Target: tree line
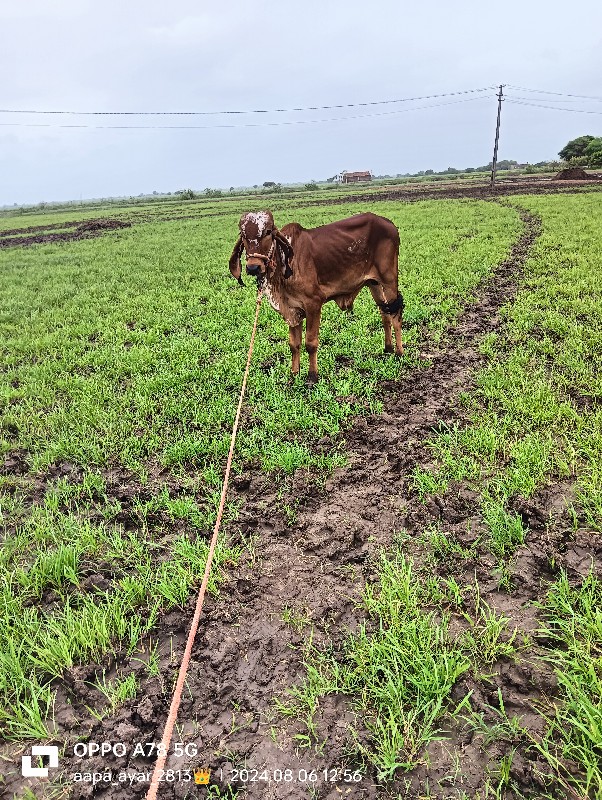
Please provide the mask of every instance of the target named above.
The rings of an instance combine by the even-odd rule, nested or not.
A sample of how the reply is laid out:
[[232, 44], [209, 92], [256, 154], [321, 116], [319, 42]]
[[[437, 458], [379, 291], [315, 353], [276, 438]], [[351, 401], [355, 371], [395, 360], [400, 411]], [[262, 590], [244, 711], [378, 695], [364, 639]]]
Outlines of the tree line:
[[561, 158], [572, 166], [578, 166], [594, 168], [602, 167], [602, 137], [596, 137], [592, 135], [583, 135], [568, 142], [558, 153]]

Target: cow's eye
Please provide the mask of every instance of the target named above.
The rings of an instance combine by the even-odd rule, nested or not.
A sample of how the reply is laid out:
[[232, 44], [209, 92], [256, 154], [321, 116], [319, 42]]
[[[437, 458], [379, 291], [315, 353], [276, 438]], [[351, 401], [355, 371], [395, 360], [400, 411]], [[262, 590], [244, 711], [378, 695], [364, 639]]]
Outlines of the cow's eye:
[[272, 234], [272, 230], [267, 230], [264, 235], [265, 236], [270, 235]]

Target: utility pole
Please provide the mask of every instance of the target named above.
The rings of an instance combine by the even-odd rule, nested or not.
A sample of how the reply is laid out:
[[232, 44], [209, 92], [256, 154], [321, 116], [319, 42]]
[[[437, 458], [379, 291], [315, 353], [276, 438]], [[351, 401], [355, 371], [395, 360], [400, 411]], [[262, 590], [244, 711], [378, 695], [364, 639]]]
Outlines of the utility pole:
[[503, 85], [499, 86], [498, 100], [497, 121], [495, 139], [493, 157], [490, 187], [492, 191], [494, 188], [496, 175], [497, 161], [498, 148], [501, 112], [501, 106], [503, 98]]

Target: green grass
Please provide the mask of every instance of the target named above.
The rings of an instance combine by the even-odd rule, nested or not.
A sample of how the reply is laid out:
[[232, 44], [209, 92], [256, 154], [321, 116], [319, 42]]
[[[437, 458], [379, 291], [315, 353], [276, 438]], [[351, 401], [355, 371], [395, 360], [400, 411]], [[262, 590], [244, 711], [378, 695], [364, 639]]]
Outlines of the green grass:
[[551, 787], [559, 782], [580, 797], [602, 797], [602, 583], [598, 577], [590, 573], [579, 586], [572, 587], [564, 574], [550, 587], [546, 599], [541, 605], [545, 621], [539, 634], [548, 638], [550, 654], [548, 659], [553, 666], [559, 685], [560, 702], [542, 704], [541, 711], [547, 722], [545, 733], [542, 738], [532, 738], [534, 747], [552, 770], [546, 775]]
[[[475, 602], [473, 615], [456, 608], [456, 612], [465, 621], [464, 632], [454, 636], [450, 634], [450, 612], [443, 610], [442, 603], [448, 600], [446, 582], [422, 577], [414, 571], [412, 562], [399, 551], [381, 557], [378, 582], [365, 586], [363, 602], [366, 618], [355, 633], [349, 635], [340, 652], [318, 648], [309, 643], [305, 655], [306, 679], [289, 692], [290, 701], [277, 700], [280, 713], [300, 719], [307, 731], [297, 735], [298, 743], [308, 746], [320, 739], [318, 716], [321, 701], [328, 694], [340, 693], [349, 697], [357, 718], [356, 728], [350, 731], [355, 755], [375, 765], [379, 780], [392, 779], [398, 771], [407, 772], [423, 762], [428, 743], [446, 736], [444, 730], [452, 715], [458, 714], [466, 704], [467, 697], [454, 704], [450, 699], [451, 690], [460, 676], [468, 670], [478, 671], [503, 657], [511, 657], [516, 653], [515, 632], [509, 633], [509, 619], [498, 615], [480, 599], [478, 584], [471, 588]], [[462, 605], [464, 600], [456, 598], [456, 605]]]
[[[503, 309], [504, 329], [484, 336], [480, 349], [488, 361], [476, 377], [476, 390], [463, 393], [458, 401], [468, 415], [468, 422], [441, 429], [429, 441], [436, 467], [414, 469], [413, 486], [420, 499], [453, 490], [455, 481], [477, 491], [483, 533], [467, 547], [441, 524], [429, 528], [417, 539], [421, 568], [394, 554], [382, 562], [380, 578], [364, 595], [365, 620], [338, 652], [309, 647], [306, 657], [307, 679], [294, 689], [292, 702], [279, 708], [302, 719], [307, 732], [299, 735], [303, 745], [320, 740], [319, 711], [323, 696], [337, 691], [348, 695], [358, 717], [358, 730], [368, 730], [368, 739], [356, 732], [355, 753], [374, 764], [381, 778], [396, 777], [397, 771], [410, 770], [424, 758], [429, 742], [438, 736], [457, 709], [450, 699], [454, 671], [445, 671], [450, 658], [461, 672], [470, 669], [476, 679], [495, 685], [499, 659], [540, 659], [557, 675], [558, 691], [534, 704], [545, 725], [542, 736], [505, 712], [503, 692], [498, 688], [499, 708], [469, 715], [466, 722], [488, 742], [504, 743], [505, 753], [490, 769], [485, 781], [485, 796], [500, 797], [519, 791], [510, 772], [517, 749], [534, 762], [550, 797], [602, 797], [602, 590], [599, 576], [590, 575], [578, 586], [562, 575], [544, 593], [539, 605], [542, 624], [535, 643], [513, 625], [512, 617], [481, 600], [479, 585], [462, 586], [453, 575], [444, 580], [433, 575], [433, 567], [477, 558], [484, 548], [494, 557], [498, 586], [513, 595], [512, 564], [520, 549], [529, 546], [530, 533], [515, 504], [549, 486], [561, 485], [575, 526], [588, 531], [594, 543], [602, 531], [602, 380], [599, 366], [602, 354], [602, 298], [601, 294], [602, 206], [599, 194], [593, 194], [516, 198], [512, 201], [542, 216], [543, 229], [527, 262], [517, 298]], [[453, 638], [450, 634], [450, 614], [464, 624], [464, 632]], [[554, 526], [553, 509], [543, 525]], [[533, 575], [536, 592], [543, 574]], [[541, 558], [539, 538], [533, 553]], [[438, 690], [429, 697], [427, 686]], [[451, 681], [436, 681], [447, 674]]]
[[397, 549], [392, 555], [381, 554], [378, 582], [365, 586], [362, 605], [367, 616], [355, 633], [349, 635], [339, 652], [315, 647], [310, 641], [305, 653], [306, 680], [289, 691], [290, 700], [277, 699], [277, 707], [282, 714], [299, 718], [307, 732], [298, 734], [299, 744], [307, 746], [318, 741], [320, 735], [318, 718], [321, 700], [328, 694], [340, 693], [349, 697], [356, 716], [356, 727], [350, 729], [351, 747], [357, 757], [373, 764], [380, 780], [390, 780], [399, 772], [408, 772], [424, 761], [426, 747], [430, 742], [446, 737], [445, 729], [452, 715], [456, 715], [467, 705], [467, 696], [454, 704], [450, 699], [451, 690], [461, 675], [469, 670], [477, 672], [501, 658], [515, 656], [515, 632], [509, 633], [509, 619], [498, 615], [480, 599], [478, 584], [470, 588], [475, 603], [472, 615], [462, 609], [463, 599], [457, 596], [452, 602], [455, 612], [465, 620], [464, 631], [454, 636], [450, 632], [450, 612], [442, 609], [450, 598], [446, 582], [422, 577], [414, 570], [412, 562]]
[[[74, 664], [102, 658], [103, 654], [123, 649], [130, 654], [135, 653], [143, 636], [151, 630], [161, 612], [173, 606], [183, 606], [205, 567], [207, 544], [203, 538], [196, 538], [192, 522], [186, 532], [167, 544], [162, 543], [155, 528], [146, 526], [142, 513], [138, 530], [125, 532], [122, 527], [103, 522], [94, 525], [79, 516], [35, 505], [32, 512], [13, 535], [6, 538], [0, 561], [1, 598], [0, 631], [4, 644], [0, 657], [0, 723], [7, 738], [45, 738], [52, 727], [53, 692], [49, 683]], [[220, 540], [209, 588], [214, 593], [218, 590], [221, 565], [235, 563], [240, 548], [227, 547]], [[85, 574], [105, 573], [110, 589], [82, 590]], [[196, 508], [191, 518], [200, 528], [207, 524]], [[177, 509], [181, 519], [183, 510], [189, 511], [189, 505]]]
[[290, 705], [278, 704], [281, 711], [304, 719], [308, 730], [307, 745], [316, 735], [315, 715], [321, 698], [329, 693], [342, 693], [356, 699], [356, 710], [370, 733], [369, 745], [362, 743], [356, 732], [357, 751], [376, 766], [381, 779], [390, 778], [398, 768], [410, 769], [416, 764], [425, 744], [439, 735], [438, 725], [444, 709], [444, 703], [457, 677], [469, 667], [469, 662], [450, 643], [447, 617], [435, 622], [434, 613], [423, 611], [424, 591], [413, 579], [411, 563], [400, 557], [393, 560], [382, 559], [380, 583], [377, 588], [366, 587], [364, 606], [369, 619], [346, 642], [340, 657], [311, 648], [305, 665], [308, 674], [305, 683], [291, 690], [293, 701]]
[[[0, 251], [0, 458], [20, 452], [30, 470], [25, 476], [0, 475], [0, 517], [4, 530], [0, 564], [4, 600], [0, 608], [0, 632], [6, 645], [0, 659], [0, 727], [7, 738], [42, 738], [53, 726], [51, 681], [72, 665], [121, 649], [134, 656], [141, 640], [166, 608], [184, 605], [205, 564], [205, 538], [213, 522], [238, 391], [248, 345], [255, 293], [251, 285], [244, 291], [233, 282], [226, 265], [236, 236], [238, 215], [252, 201], [232, 200], [123, 210], [148, 221], [89, 240]], [[410, 204], [373, 204], [373, 210], [391, 217], [399, 227], [403, 243], [400, 258], [401, 286], [407, 302], [406, 333], [410, 353], [403, 363], [382, 356], [381, 320], [367, 291], [359, 297], [353, 319], [327, 305], [321, 331], [321, 383], [309, 390], [302, 381], [288, 386], [289, 355], [285, 323], [266, 306], [262, 314], [235, 463], [287, 475], [301, 466], [327, 470], [342, 460], [337, 450], [317, 456], [311, 447], [319, 436], [337, 435], [354, 414], [379, 409], [377, 383], [414, 365], [418, 326], [425, 325], [436, 337], [450, 323], [478, 281], [504, 257], [521, 226], [514, 211], [483, 202]], [[363, 210], [365, 206], [295, 208], [294, 201], [282, 197], [277, 215], [279, 225], [293, 218], [310, 227]], [[91, 209], [17, 218], [18, 224], [64, 223], [101, 214]], [[125, 504], [106, 481], [111, 468], [127, 476], [131, 498]], [[235, 561], [239, 552], [220, 545], [216, 569]], [[54, 479], [44, 471], [61, 464], [70, 465], [71, 477]], [[95, 572], [104, 580], [101, 590], [85, 582]], [[159, 222], [161, 215], [179, 215], [195, 217]], [[2, 219], [3, 230], [18, 226], [13, 217]], [[336, 355], [352, 356], [352, 364], [340, 366]], [[296, 509], [289, 507], [288, 518], [293, 523]]]
[[[119, 652], [137, 657], [141, 642], [166, 608], [184, 606], [203, 568], [248, 341], [255, 291], [237, 287], [226, 270], [240, 212], [269, 203], [280, 226], [293, 218], [310, 227], [365, 209], [367, 204], [318, 207], [315, 192], [299, 197], [209, 199], [193, 203], [52, 212], [40, 224], [119, 214], [140, 224], [90, 240], [0, 251], [0, 463], [7, 453], [22, 453], [30, 472], [23, 476], [0, 475], [0, 520], [2, 524], [0, 627], [0, 726], [6, 739], [44, 739], [53, 726], [53, 681], [72, 665]], [[459, 399], [471, 421], [441, 430], [430, 442], [437, 469], [415, 469], [414, 484], [421, 497], [445, 492], [451, 481], [462, 481], [479, 492], [483, 533], [468, 547], [440, 526], [428, 529], [420, 539], [429, 564], [474, 559], [486, 546], [496, 561], [499, 586], [512, 593], [512, 562], [529, 535], [513, 503], [561, 480], [574, 487], [574, 525], [602, 532], [601, 322], [600, 269], [602, 206], [599, 193], [512, 199], [542, 217], [544, 230], [529, 259], [517, 299], [504, 310], [505, 329], [484, 336], [480, 348], [487, 360], [474, 390]], [[489, 203], [437, 201], [413, 204], [371, 203], [371, 209], [393, 219], [401, 230], [401, 288], [405, 295], [407, 356], [401, 364], [383, 356], [380, 319], [367, 292], [359, 296], [353, 319], [331, 305], [325, 308], [319, 356], [322, 380], [314, 390], [288, 380], [289, 357], [285, 324], [267, 307], [263, 310], [235, 465], [287, 475], [302, 467], [327, 470], [343, 459], [338, 451], [318, 457], [312, 445], [323, 435], [339, 436], [354, 414], [379, 410], [378, 383], [418, 364], [416, 346], [423, 327], [439, 338], [480, 281], [507, 253], [521, 227], [514, 210]], [[379, 580], [363, 594], [364, 622], [338, 652], [307, 646], [305, 678], [284, 710], [305, 722], [297, 742], [306, 746], [317, 739], [321, 698], [334, 691], [348, 695], [358, 720], [348, 743], [360, 759], [372, 763], [383, 780], [422, 763], [428, 746], [469, 703], [450, 701], [451, 688], [466, 671], [486, 681], [500, 659], [517, 658], [528, 644], [509, 616], [481, 600], [478, 584], [464, 586], [459, 576], [436, 577], [397, 552], [381, 560]], [[544, 656], [554, 665], [560, 687], [558, 697], [538, 709], [545, 719], [545, 733], [528, 741], [547, 766], [546, 780], [584, 797], [600, 795], [600, 583], [593, 575], [577, 588], [561, 577], [542, 601]], [[502, 694], [488, 734], [509, 742], [509, 749], [488, 776], [487, 796], [502, 797], [512, 786], [510, 771], [514, 751], [527, 737], [518, 720], [506, 716]], [[99, 680], [110, 710], [136, 691], [135, 681], [124, 673], [117, 681]], [[311, 609], [284, 607], [281, 619], [310, 638]], [[240, 551], [221, 543], [212, 591], [219, 587], [219, 569], [235, 563]], [[130, 498], [117, 496], [108, 479], [110, 469], [129, 476]], [[2, 217], [0, 230], [39, 223], [34, 216]], [[75, 466], [69, 478], [52, 478], [46, 471], [65, 463]], [[288, 524], [295, 524], [296, 506], [283, 508]], [[88, 584], [93, 573], [103, 578], [100, 589]], [[156, 653], [148, 670], [158, 670]]]
[[477, 391], [463, 400], [473, 417], [470, 425], [453, 427], [433, 438], [430, 444], [439, 466], [432, 471], [417, 471], [414, 484], [421, 495], [444, 492], [450, 480], [466, 480], [482, 493], [482, 514], [490, 533], [490, 550], [499, 559], [501, 570], [525, 539], [520, 519], [507, 508], [514, 497], [528, 498], [547, 484], [564, 479], [575, 483], [575, 514], [588, 527], [602, 532], [602, 380], [599, 365], [602, 354], [602, 296], [600, 288], [600, 253], [602, 249], [602, 206], [599, 194], [513, 198], [512, 202], [542, 216], [543, 230], [525, 267], [525, 277], [516, 300], [504, 309], [506, 325], [503, 335], [487, 334], [480, 347], [489, 362], [477, 375]]
[[[145, 225], [89, 241], [0, 252], [0, 291], [5, 301], [0, 316], [1, 354], [7, 369], [3, 376], [0, 452], [20, 447], [30, 452], [34, 470], [60, 459], [85, 465], [102, 465], [113, 459], [139, 471], [151, 456], [167, 465], [192, 464], [203, 468], [220, 461], [227, 450], [233, 408], [248, 342], [254, 290], [240, 290], [228, 275], [227, 262], [236, 232], [236, 217]], [[292, 469], [314, 461], [307, 439], [339, 432], [342, 423], [360, 408], [373, 403], [377, 381], [398, 375], [399, 366], [393, 359], [375, 358], [382, 350], [381, 322], [367, 291], [358, 300], [356, 317], [350, 320], [331, 304], [326, 307], [321, 332], [320, 366], [325, 380], [314, 390], [287, 386], [289, 358], [285, 324], [267, 307], [262, 312], [254, 364], [249, 386], [249, 417], [242, 429], [238, 451], [242, 462], [260, 458], [265, 469]], [[410, 345], [415, 339], [415, 325], [424, 323], [437, 333], [449, 322], [472, 287], [504, 255], [518, 225], [513, 212], [484, 204], [435, 203], [402, 207], [378, 203], [373, 210], [392, 216], [402, 234], [401, 281], [407, 304], [406, 323]], [[303, 224], [316, 225], [358, 210], [357, 206], [299, 211], [295, 215]], [[354, 358], [352, 367], [338, 368], [335, 359], [340, 353]], [[483, 233], [469, 240], [461, 234], [478, 226]]]

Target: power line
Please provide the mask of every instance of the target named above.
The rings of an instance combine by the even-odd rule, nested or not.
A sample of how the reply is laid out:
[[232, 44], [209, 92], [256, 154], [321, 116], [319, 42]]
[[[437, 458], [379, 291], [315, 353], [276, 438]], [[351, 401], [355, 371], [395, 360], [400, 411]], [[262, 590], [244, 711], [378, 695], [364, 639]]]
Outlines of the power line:
[[602, 101], [602, 97], [598, 96], [590, 96], [557, 92], [516, 86], [508, 84], [507, 87], [514, 90], [524, 91], [541, 94], [548, 94], [567, 97], [593, 100]]
[[552, 110], [573, 113], [577, 113], [594, 114], [598, 115], [602, 114], [602, 111], [587, 110], [571, 108], [564, 108], [556, 106], [551, 106], [532, 103], [513, 99], [509, 97], [506, 98], [507, 102], [518, 105]]
[[0, 122], [0, 126], [23, 127], [28, 127], [94, 129], [128, 129], [132, 130], [185, 129], [203, 130], [214, 129], [236, 129], [254, 127], [272, 127], [296, 125], [302, 125], [379, 117], [393, 115], [415, 111], [452, 105], [485, 99], [487, 96], [479, 96], [449, 102], [409, 108], [386, 112], [309, 120], [299, 120], [259, 123], [243, 123], [238, 125], [222, 124], [202, 126], [194, 125], [97, 125], [75, 124], [37, 123], [12, 123]]
[[178, 111], [174, 112], [162, 111], [91, 111], [45, 110], [0, 109], [0, 113], [23, 114], [109, 116], [194, 116], [259, 114], [299, 112], [303, 111], [324, 110], [371, 106], [411, 102], [415, 101], [468, 94], [488, 91], [497, 87], [490, 86], [474, 89], [406, 98], [333, 105], [302, 107], [287, 109], [278, 108], [273, 109], [207, 111]]
[[[515, 100], [523, 100], [530, 103], [534, 100], [549, 103], [565, 103], [563, 104], [580, 102], [580, 99], [565, 99], [543, 98], [522, 97], [518, 95], [506, 95], [506, 97], [510, 97]], [[595, 101], [592, 99], [593, 102], [602, 102], [602, 98]]]

